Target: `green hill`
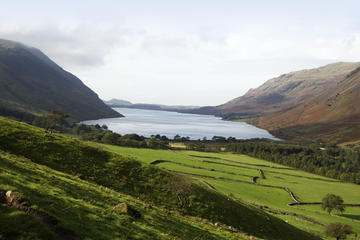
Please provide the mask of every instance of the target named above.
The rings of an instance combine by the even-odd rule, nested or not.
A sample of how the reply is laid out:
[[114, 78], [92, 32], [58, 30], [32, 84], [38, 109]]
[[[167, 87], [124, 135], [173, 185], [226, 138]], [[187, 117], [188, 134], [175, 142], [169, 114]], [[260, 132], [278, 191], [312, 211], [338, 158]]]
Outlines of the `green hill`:
[[55, 63], [39, 50], [16, 42], [0, 39], [0, 115], [16, 117], [20, 119], [29, 118], [33, 115], [39, 114], [57, 109], [69, 115], [73, 119], [77, 121], [110, 117], [119, 117], [121, 115], [104, 104], [93, 91], [83, 84], [82, 81], [70, 73], [64, 70]]
[[[24, 206], [28, 214], [24, 214], [24, 208], [1, 207], [0, 222], [10, 223], [19, 218], [20, 223], [13, 227], [1, 228], [0, 233], [3, 237], [28, 234], [35, 235], [23, 239], [49, 239], [50, 234], [58, 237], [65, 234], [70, 239], [239, 239], [245, 239], [245, 234], [267, 239], [318, 239], [256, 208], [234, 201], [226, 196], [211, 190], [195, 181], [137, 161], [131, 158], [116, 154], [84, 142], [57, 134], [49, 134], [39, 128], [0, 117], [0, 189], [2, 189], [2, 199], [6, 190], [18, 191], [21, 196], [20, 206]], [[118, 214], [120, 202], [129, 206], [125, 214]]]

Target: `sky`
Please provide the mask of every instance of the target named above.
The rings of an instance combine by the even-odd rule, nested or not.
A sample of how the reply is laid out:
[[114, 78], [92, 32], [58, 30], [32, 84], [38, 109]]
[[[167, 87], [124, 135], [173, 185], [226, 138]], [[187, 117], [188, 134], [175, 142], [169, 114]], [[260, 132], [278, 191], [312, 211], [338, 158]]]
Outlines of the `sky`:
[[360, 61], [360, 19], [358, 12], [360, 1], [356, 0], [304, 0], [300, 1], [262, 0], [122, 0], [104, 0], [100, 1], [84, 0], [70, 1], [66, 0], [58, 1], [28, 0], [1, 1], [0, 29], [0, 38], [18, 41], [40, 49], [63, 68], [77, 76], [104, 100], [113, 98], [129, 100], [134, 103], [158, 103], [172, 105], [194, 105], [198, 106], [219, 105], [244, 94], [251, 88], [256, 88], [269, 79], [291, 71], [317, 67], [339, 61]]

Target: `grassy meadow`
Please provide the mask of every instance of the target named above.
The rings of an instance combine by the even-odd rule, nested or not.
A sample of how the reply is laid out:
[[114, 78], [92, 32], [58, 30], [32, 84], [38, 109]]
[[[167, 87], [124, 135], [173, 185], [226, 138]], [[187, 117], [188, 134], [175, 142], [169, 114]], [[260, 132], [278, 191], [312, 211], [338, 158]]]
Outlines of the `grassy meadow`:
[[[155, 165], [162, 168], [189, 176], [198, 181], [205, 184], [219, 192], [268, 210], [278, 217], [299, 228], [323, 237], [324, 225], [334, 222], [340, 222], [350, 224], [356, 234], [360, 234], [360, 207], [346, 207], [345, 213], [334, 212], [330, 215], [321, 209], [321, 205], [303, 205], [290, 206], [286, 204], [294, 202], [290, 195], [282, 188], [289, 188], [300, 202], [319, 202], [328, 193], [333, 193], [342, 197], [345, 203], [360, 204], [360, 186], [355, 184], [347, 183], [309, 173], [288, 167], [243, 155], [227, 153], [209, 153], [178, 150], [179, 151], [165, 150], [139, 149], [106, 145], [102, 145], [107, 149], [149, 164], [160, 159]], [[265, 178], [261, 179], [259, 169], [263, 171]], [[252, 183], [254, 176], [258, 176], [256, 184]], [[297, 215], [288, 215], [289, 212]]]
[[[194, 239], [198, 237], [205, 237], [209, 239], [247, 239], [243, 235], [220, 230], [204, 219], [187, 217], [181, 215], [162, 208], [152, 207], [136, 198], [105, 187], [82, 180], [78, 177], [56, 171], [48, 167], [34, 163], [23, 157], [19, 157], [0, 151], [0, 188], [15, 190], [21, 193], [23, 198], [30, 204], [32, 208], [52, 216], [56, 216], [56, 227], [66, 229], [69, 235], [81, 236], [85, 239], [175, 239]], [[22, 211], [5, 207], [0, 205], [0, 221], [1, 225], [0, 234], [0, 239], [8, 239], [4, 236], [14, 239], [57, 239], [51, 230], [54, 226], [50, 224], [45, 224], [35, 216], [28, 215]], [[142, 218], [136, 220], [125, 214], [119, 214], [113, 207], [120, 203], [127, 203], [140, 211]]]
[[[207, 180], [216, 179], [222, 175], [204, 177], [206, 181], [192, 181], [193, 174], [188, 177], [167, 170], [150, 164], [152, 160], [147, 158], [150, 152], [155, 160], [160, 155], [163, 160], [176, 158], [179, 163], [185, 156], [176, 152], [111, 147], [110, 151], [93, 143], [84, 142], [59, 134], [51, 133], [39, 128], [0, 117], [0, 239], [135, 239], [167, 239], [171, 240], [204, 239], [262, 239], [285, 240], [289, 239], [310, 240], [319, 238], [295, 227], [278, 218], [244, 202], [240, 202], [217, 191], [212, 190]], [[177, 164], [182, 170], [193, 169], [194, 160], [189, 156], [187, 165]], [[8, 190], [15, 192], [17, 201], [11, 202], [5, 194]], [[244, 176], [238, 175], [238, 181], [246, 182]], [[219, 173], [211, 169], [206, 169], [207, 173]], [[229, 172], [227, 177], [234, 177], [233, 173]], [[142, 156], [134, 156], [137, 152]]]

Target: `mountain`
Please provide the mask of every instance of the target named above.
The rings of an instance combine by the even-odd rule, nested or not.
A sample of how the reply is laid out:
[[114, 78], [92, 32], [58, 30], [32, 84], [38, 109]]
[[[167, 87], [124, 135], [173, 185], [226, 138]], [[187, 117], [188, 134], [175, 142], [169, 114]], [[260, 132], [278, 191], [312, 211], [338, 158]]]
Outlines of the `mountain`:
[[73, 119], [77, 121], [102, 118], [120, 117], [121, 115], [104, 104], [93, 91], [83, 84], [80, 79], [63, 69], [54, 62], [38, 49], [27, 46], [21, 43], [0, 39], [0, 114], [4, 115], [17, 117], [27, 115], [37, 115], [57, 109], [67, 114]]
[[201, 108], [198, 106], [192, 106], [172, 105], [174, 106], [169, 105], [155, 104], [150, 104], [142, 103], [132, 104], [131, 102], [124, 100], [114, 99], [112, 99], [108, 101], [104, 101], [108, 106], [113, 107], [120, 107], [138, 109], [157, 110], [166, 111], [185, 112], [188, 110], [197, 109]]
[[114, 98], [108, 101], [104, 101], [105, 104], [111, 106], [127, 106], [132, 105], [132, 103], [128, 101], [125, 100], [115, 99]]
[[326, 89], [314, 97], [289, 109], [267, 115], [257, 119], [252, 122], [261, 127], [268, 129], [285, 138], [295, 139], [304, 138], [312, 139], [317, 138], [325, 140], [329, 140], [336, 143], [350, 141], [359, 140], [360, 132], [360, 67], [359, 67], [346, 76], [343, 80], [331, 85]]
[[219, 115], [228, 118], [242, 118], [258, 116], [267, 113], [283, 110], [294, 106], [325, 91], [325, 90], [336, 86], [338, 82], [342, 81], [349, 73], [359, 67], [360, 63], [355, 63], [339, 62], [317, 68], [291, 72], [269, 80], [259, 87], [258, 88], [249, 90], [245, 95], [234, 99], [222, 105], [215, 107], [208, 107], [195, 110], [198, 113]]

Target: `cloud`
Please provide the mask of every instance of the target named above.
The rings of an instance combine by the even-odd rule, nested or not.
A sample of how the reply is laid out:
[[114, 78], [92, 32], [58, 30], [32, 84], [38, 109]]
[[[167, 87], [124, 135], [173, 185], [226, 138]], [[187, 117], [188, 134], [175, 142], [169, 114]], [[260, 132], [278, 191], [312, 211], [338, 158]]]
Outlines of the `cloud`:
[[56, 62], [65, 67], [73, 68], [82, 67], [94, 67], [103, 65], [105, 56], [116, 46], [122, 45], [126, 44], [126, 36], [131, 34], [129, 30], [120, 28], [83, 24], [59, 25], [48, 25], [28, 26], [22, 25], [0, 24], [0, 35], [2, 38], [21, 42], [30, 46], [38, 48], [53, 58]]
[[122, 98], [137, 102], [150, 102], [172, 104], [217, 105], [245, 93], [250, 88], [256, 87], [266, 80], [286, 72], [319, 66], [328, 63], [341, 60], [358, 61], [360, 54], [360, 34], [354, 31], [350, 33], [342, 32], [335, 32], [331, 29], [324, 28], [319, 33], [316, 28], [305, 29], [293, 27], [289, 29], [285, 26], [262, 26], [250, 25], [228, 32], [221, 32], [216, 37], [197, 32], [188, 32], [177, 29], [167, 29], [160, 31], [148, 28], [123, 27], [112, 24], [49, 24], [37, 25], [6, 24], [2, 23], [0, 27], [1, 38], [19, 41], [38, 48], [66, 69], [77, 75], [103, 98]]

